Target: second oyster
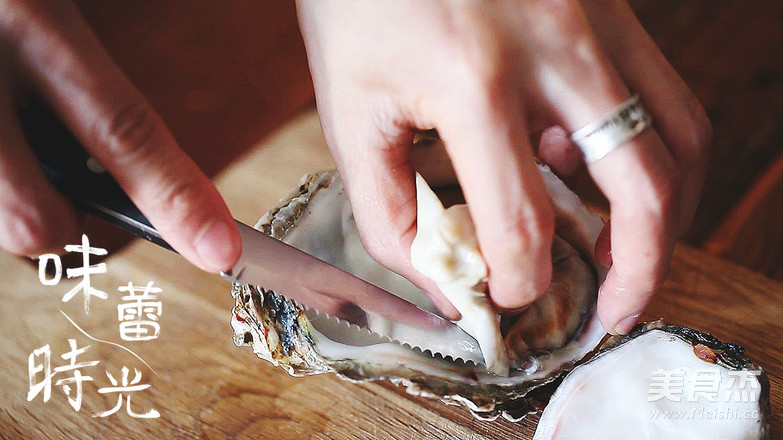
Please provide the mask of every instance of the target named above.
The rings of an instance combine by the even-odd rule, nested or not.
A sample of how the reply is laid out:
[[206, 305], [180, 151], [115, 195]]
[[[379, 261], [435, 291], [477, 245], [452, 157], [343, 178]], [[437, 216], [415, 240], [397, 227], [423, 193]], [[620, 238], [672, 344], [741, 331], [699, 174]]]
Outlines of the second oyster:
[[552, 396], [539, 421], [534, 440], [581, 439], [701, 439], [752, 440], [769, 438], [769, 382], [765, 373], [745, 356], [743, 348], [737, 344], [723, 343], [710, 335], [690, 329], [657, 321], [637, 326], [629, 335], [611, 337], [598, 354], [569, 373]]

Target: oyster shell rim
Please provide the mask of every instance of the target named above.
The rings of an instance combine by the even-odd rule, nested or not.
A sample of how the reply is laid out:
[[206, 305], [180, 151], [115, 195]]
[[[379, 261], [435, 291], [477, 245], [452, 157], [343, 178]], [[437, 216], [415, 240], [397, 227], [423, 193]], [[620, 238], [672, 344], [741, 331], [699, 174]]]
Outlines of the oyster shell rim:
[[[587, 355], [582, 361], [577, 363], [571, 371], [565, 372], [556, 384], [555, 393], [560, 389], [560, 382], [566, 380], [571, 373], [575, 372], [577, 368], [591, 363], [619, 349], [627, 343], [649, 332], [657, 330], [662, 331], [679, 339], [691, 345], [694, 349], [694, 356], [705, 362], [710, 362], [727, 369], [734, 371], [758, 371], [758, 380], [760, 385], [759, 396], [759, 419], [762, 440], [768, 440], [770, 436], [771, 402], [770, 382], [768, 376], [761, 366], [754, 364], [746, 354], [743, 346], [733, 342], [724, 342], [710, 334], [699, 330], [666, 322], [662, 318], [652, 321], [642, 322], [635, 325], [627, 335], [609, 335], [595, 352]], [[715, 352], [715, 358], [707, 360], [695, 352], [697, 345], [702, 345]], [[559, 397], [553, 393], [552, 398]], [[539, 438], [534, 435], [534, 439]]]
[[[543, 377], [509, 385], [499, 385], [494, 383], [468, 382], [469, 378], [452, 386], [443, 378], [429, 375], [410, 368], [397, 368], [398, 375], [383, 371], [368, 374], [369, 365], [356, 366], [345, 360], [322, 359], [315, 367], [300, 368], [301, 364], [294, 364], [275, 357], [266, 340], [268, 332], [262, 336], [248, 321], [264, 328], [265, 316], [256, 316], [259, 312], [255, 307], [247, 308], [248, 303], [258, 303], [258, 299], [251, 301], [241, 299], [243, 295], [274, 293], [259, 287], [244, 285], [235, 285], [231, 292], [236, 301], [232, 313], [231, 324], [234, 331], [234, 341], [237, 346], [251, 345], [256, 355], [285, 370], [292, 376], [299, 376], [334, 372], [341, 378], [356, 382], [361, 381], [387, 380], [398, 385], [404, 385], [407, 393], [441, 400], [448, 404], [456, 404], [466, 406], [476, 418], [483, 420], [494, 420], [501, 416], [515, 422], [538, 410], [542, 400], [534, 395], [537, 390], [559, 379], [576, 364], [590, 356], [603, 338], [605, 333], [597, 319], [594, 307], [581, 311], [583, 318], [570, 342], [554, 352], [535, 353], [545, 360], [558, 357], [551, 355], [560, 351], [572, 353], [567, 360], [555, 360], [556, 367], [549, 370]], [[320, 189], [328, 186], [336, 172], [331, 170], [305, 174], [300, 181], [275, 207], [265, 213], [253, 227], [277, 239], [283, 239], [305, 213], [311, 198]], [[580, 200], [544, 166], [538, 166], [550, 175], [542, 173], [551, 197], [556, 193], [561, 196], [565, 190], [568, 198], [559, 209], [573, 215], [574, 203], [578, 201], [576, 210], [582, 210], [590, 217], [586, 221], [595, 221], [596, 214], [588, 212]], [[584, 249], [576, 249], [596, 270], [599, 283], [603, 276], [594, 261], [594, 255], [583, 255]], [[581, 224], [585, 231], [574, 232], [591, 235], [590, 228], [595, 229], [595, 225]], [[574, 352], [580, 344], [590, 346], [587, 351], [581, 350]], [[297, 353], [301, 359], [309, 358], [309, 354]], [[300, 338], [313, 337], [300, 332]], [[252, 336], [247, 342], [247, 334]], [[582, 218], [577, 224], [586, 220]]]

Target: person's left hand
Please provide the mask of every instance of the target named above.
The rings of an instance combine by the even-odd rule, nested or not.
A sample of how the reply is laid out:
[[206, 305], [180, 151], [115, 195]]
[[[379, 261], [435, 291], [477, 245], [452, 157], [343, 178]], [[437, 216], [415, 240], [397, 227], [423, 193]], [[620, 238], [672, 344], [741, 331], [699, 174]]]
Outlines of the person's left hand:
[[702, 107], [647, 35], [624, 0], [498, 0], [494, 1], [324, 0], [298, 0], [300, 24], [307, 48], [324, 133], [343, 180], [365, 246], [373, 257], [429, 292], [436, 305], [451, 318], [458, 314], [431, 281], [414, 270], [410, 262], [410, 245], [416, 232], [416, 196], [410, 150], [415, 131], [436, 128], [443, 139], [464, 192], [489, 271], [489, 294], [499, 311], [523, 308], [541, 295], [549, 285], [552, 271], [551, 252], [554, 223], [552, 208], [534, 161], [528, 134], [545, 129], [539, 157], [560, 171], [581, 160], [565, 135], [595, 121], [638, 92], [655, 119], [655, 125], [588, 167], [593, 179], [610, 201], [612, 214], [611, 243], [613, 265], [599, 293], [598, 313], [606, 330], [625, 334], [664, 281], [677, 236], [688, 226], [699, 198], [711, 128]]

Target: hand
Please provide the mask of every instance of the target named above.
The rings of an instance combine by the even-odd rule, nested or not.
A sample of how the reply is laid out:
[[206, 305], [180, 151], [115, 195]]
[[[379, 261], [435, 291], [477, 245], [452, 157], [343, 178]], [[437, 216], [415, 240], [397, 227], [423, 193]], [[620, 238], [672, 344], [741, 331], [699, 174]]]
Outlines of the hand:
[[202, 269], [214, 272], [230, 268], [239, 256], [241, 244], [238, 233], [227, 207], [210, 181], [180, 148], [160, 118], [110, 58], [72, 3], [61, 0], [7, 0], [0, 3], [0, 176], [0, 246], [15, 254], [31, 256], [61, 248], [66, 241], [74, 239], [77, 228], [77, 217], [71, 204], [49, 185], [33, 153], [27, 145], [16, 117], [12, 95], [22, 86], [29, 86], [54, 109], [91, 154], [111, 173], [135, 203], [168, 242], [183, 256]]
[[457, 315], [433, 284], [411, 268], [409, 252], [416, 228], [414, 171], [410, 159], [413, 132], [436, 127], [443, 139], [464, 192], [489, 269], [489, 294], [500, 311], [518, 309], [534, 301], [548, 287], [552, 272], [550, 251], [554, 227], [552, 209], [535, 165], [528, 134], [545, 129], [539, 155], [556, 169], [570, 168], [579, 157], [565, 135], [603, 116], [631, 96], [629, 89], [639, 93], [657, 124], [604, 158], [589, 165], [589, 172], [612, 204], [611, 245], [613, 265], [601, 289], [598, 308], [603, 325], [612, 332], [626, 333], [664, 280], [676, 238], [687, 226], [694, 212], [704, 174], [705, 152], [712, 130], [701, 106], [670, 66], [622, 0], [516, 0], [485, 2], [463, 1], [442, 2], [401, 0], [351, 1], [298, 0], [300, 23], [307, 47], [324, 133], [346, 186], [365, 245], [373, 257], [431, 293], [436, 304], [451, 317]]

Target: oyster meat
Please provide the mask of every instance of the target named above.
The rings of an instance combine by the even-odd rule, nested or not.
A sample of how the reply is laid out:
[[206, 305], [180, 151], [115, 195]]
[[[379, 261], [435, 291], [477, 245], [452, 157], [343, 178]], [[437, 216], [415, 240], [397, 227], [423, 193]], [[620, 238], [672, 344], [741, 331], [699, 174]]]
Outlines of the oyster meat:
[[769, 382], [764, 372], [746, 357], [743, 348], [735, 344], [723, 343], [705, 333], [656, 321], [639, 325], [627, 336], [610, 338], [598, 354], [569, 373], [552, 396], [541, 417], [534, 440], [574, 439], [721, 439], [744, 440], [768, 438], [769, 398]]
[[[604, 221], [586, 209], [579, 199], [545, 166], [539, 167], [556, 213], [556, 237], [553, 247], [553, 281], [544, 296], [523, 313], [501, 324], [484, 293], [486, 267], [477, 249], [466, 207], [444, 208], [423, 180], [418, 182], [419, 230], [412, 251], [413, 259], [437, 257], [439, 264], [416, 266], [435, 279], [463, 316], [460, 325], [477, 339], [487, 360], [486, 367], [444, 358], [384, 340], [357, 327], [344, 324], [314, 310], [307, 310], [262, 286], [235, 285], [232, 291], [235, 301], [231, 323], [236, 345], [249, 345], [257, 355], [295, 375], [333, 372], [352, 380], [388, 380], [405, 385], [408, 392], [467, 406], [478, 417], [491, 420], [501, 415], [511, 420], [517, 420], [539, 405], [530, 392], [554, 380], [597, 346], [605, 334], [594, 312], [598, 287], [605, 273], [594, 259], [593, 248]], [[435, 311], [426, 294], [402, 277], [375, 262], [363, 248], [339, 174], [332, 171], [305, 176], [298, 186], [256, 224], [259, 230], [383, 288], [423, 308]]]
[[509, 374], [509, 361], [504, 339], [500, 330], [500, 316], [494, 309], [486, 292], [488, 269], [479, 249], [474, 227], [467, 205], [455, 205], [445, 209], [438, 198], [420, 174], [416, 178], [417, 200], [417, 232], [411, 246], [412, 267], [436, 282], [439, 288], [460, 313], [461, 317], [456, 323], [477, 341], [484, 357], [487, 371], [504, 376]]

